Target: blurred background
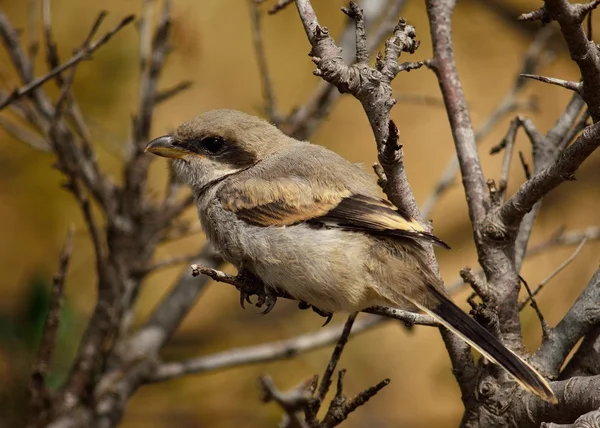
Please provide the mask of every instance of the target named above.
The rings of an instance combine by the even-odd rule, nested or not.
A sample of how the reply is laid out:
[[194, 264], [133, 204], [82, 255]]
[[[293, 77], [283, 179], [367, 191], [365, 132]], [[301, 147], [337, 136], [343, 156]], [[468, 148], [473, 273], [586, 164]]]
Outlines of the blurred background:
[[[9, 421], [23, 409], [29, 372], [38, 344], [59, 252], [70, 224], [76, 224], [75, 249], [66, 285], [66, 301], [51, 381], [57, 387], [68, 368], [95, 301], [93, 252], [79, 210], [70, 194], [60, 188], [63, 178], [52, 168], [53, 156], [36, 151], [0, 131], [0, 398], [0, 420]], [[202, 111], [217, 108], [233, 108], [260, 115], [262, 104], [260, 81], [253, 44], [248, 0], [174, 0], [172, 42], [175, 47], [160, 81], [162, 88], [190, 78], [194, 87], [158, 107], [152, 135], [161, 135]], [[344, 427], [453, 427], [459, 422], [462, 412], [459, 390], [451, 373], [449, 360], [437, 329], [417, 326], [410, 331], [393, 322], [351, 339], [339, 366], [347, 368], [346, 391], [350, 396], [388, 376], [393, 382], [361, 409], [351, 415]], [[283, 361], [194, 376], [142, 388], [130, 402], [122, 426], [251, 427], [274, 426], [281, 414], [276, 405], [261, 405], [255, 378], [268, 372], [282, 390], [324, 370], [332, 348], [328, 348]], [[480, 127], [512, 86], [523, 56], [540, 26], [516, 21], [518, 14], [540, 7], [538, 0], [462, 0], [455, 13], [454, 28], [457, 65], [476, 130]], [[257, 308], [240, 309], [236, 289], [226, 284], [211, 284], [162, 354], [165, 360], [176, 360], [288, 337], [319, 329], [324, 320], [310, 311], [298, 311], [294, 303], [280, 301], [270, 316], [259, 316]], [[74, 92], [90, 125], [101, 164], [117, 178], [136, 107], [138, 88], [138, 33], [131, 25], [77, 69]], [[434, 75], [426, 69], [400, 74], [392, 86], [399, 101], [391, 113], [400, 130], [408, 176], [419, 204], [426, 200], [453, 153], [452, 139]], [[279, 109], [284, 113], [306, 101], [320, 79], [313, 76], [308, 43], [294, 7], [290, 7], [276, 15], [263, 17], [264, 41]], [[546, 198], [536, 224], [531, 244], [544, 242], [562, 226], [571, 231], [600, 223], [600, 153], [595, 153], [578, 172], [576, 181], [565, 184]], [[462, 266], [478, 267], [463, 192], [458, 179], [430, 214], [437, 235], [452, 246], [452, 252], [438, 252], [442, 275], [448, 284], [455, 282]], [[311, 139], [370, 169], [377, 156], [371, 130], [359, 102], [345, 95]], [[141, 0], [105, 0], [102, 4], [72, 0], [53, 0], [52, 7], [54, 30], [62, 59], [82, 42], [101, 8], [111, 12], [103, 28], [109, 28], [127, 14], [141, 12]], [[597, 268], [599, 244], [590, 240], [572, 264], [552, 280], [537, 300], [551, 326], [560, 320]], [[536, 96], [538, 111], [524, 111], [544, 134], [554, 123], [572, 95], [564, 89], [532, 81], [521, 97]], [[184, 264], [155, 273], [142, 288], [137, 322], [142, 322], [176, 279], [190, 268]], [[572, 253], [575, 247], [556, 247], [526, 260], [522, 275], [535, 286]], [[424, 60], [431, 56], [431, 45], [424, 2], [408, 0], [402, 14], [416, 29], [422, 45], [414, 55], [401, 60]], [[579, 74], [559, 37], [549, 42], [555, 57], [539, 74], [577, 81]], [[487, 178], [498, 178], [502, 156], [489, 156], [489, 149], [501, 140], [512, 117], [506, 116], [482, 142], [480, 153]], [[313, 0], [320, 22], [338, 35], [346, 22], [338, 1]], [[0, 6], [16, 27], [26, 30], [32, 0], [0, 0]], [[157, 258], [191, 253], [201, 247], [204, 236], [199, 233], [161, 247]], [[541, 329], [532, 308], [522, 311], [523, 330], [528, 348], [533, 352], [540, 343]], [[151, 174], [153, 190], [161, 193], [168, 173], [166, 161], [156, 158]], [[9, 89], [19, 85], [2, 48], [0, 52], [0, 77]], [[509, 183], [510, 194], [525, 180], [522, 168], [515, 159]], [[531, 164], [530, 144], [520, 131], [516, 144]], [[453, 296], [465, 310], [469, 290], [464, 288]], [[41, 54], [37, 74], [46, 71]], [[346, 318], [339, 314], [331, 322], [340, 324]], [[195, 211], [186, 214], [195, 223]]]

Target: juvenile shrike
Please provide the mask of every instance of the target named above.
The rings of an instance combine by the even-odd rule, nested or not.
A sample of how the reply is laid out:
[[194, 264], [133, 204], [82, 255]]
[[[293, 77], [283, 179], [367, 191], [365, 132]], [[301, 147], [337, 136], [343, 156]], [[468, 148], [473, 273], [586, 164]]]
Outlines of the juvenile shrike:
[[450, 300], [443, 286], [427, 263], [422, 241], [448, 247], [415, 220], [381, 197], [378, 187], [365, 171], [324, 147], [292, 139], [264, 120], [234, 110], [213, 110], [179, 126], [174, 134], [160, 137], [150, 142], [145, 150], [157, 155], [173, 159], [176, 172], [192, 189], [202, 226], [208, 238], [226, 261], [257, 276], [266, 286], [280, 289], [320, 310], [330, 312], [354, 312], [378, 305], [426, 312], [494, 362], [504, 368], [524, 387], [549, 402], [556, 402], [556, 398], [544, 378]]

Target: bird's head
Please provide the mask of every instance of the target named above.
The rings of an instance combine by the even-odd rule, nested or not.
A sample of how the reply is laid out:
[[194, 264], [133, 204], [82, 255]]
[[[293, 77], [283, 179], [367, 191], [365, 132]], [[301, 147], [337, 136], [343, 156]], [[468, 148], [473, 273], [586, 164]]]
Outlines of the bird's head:
[[173, 134], [162, 136], [153, 140], [146, 146], [145, 151], [164, 157], [173, 159], [175, 173], [194, 190], [198, 190], [207, 184], [231, 174], [252, 166], [289, 144], [292, 140], [275, 127], [264, 120], [235, 110], [213, 110], [202, 114], [191, 120], [180, 125]]

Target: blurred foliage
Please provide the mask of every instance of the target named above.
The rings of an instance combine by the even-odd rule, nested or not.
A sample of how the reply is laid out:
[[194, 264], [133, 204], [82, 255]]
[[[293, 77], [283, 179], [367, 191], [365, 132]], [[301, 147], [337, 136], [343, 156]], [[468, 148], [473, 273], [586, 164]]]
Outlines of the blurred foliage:
[[[0, 131], [0, 288], [0, 399], [0, 418], [8, 427], [23, 410], [28, 378], [47, 307], [51, 278], [67, 228], [76, 223], [75, 249], [65, 289], [66, 301], [51, 381], [56, 387], [67, 370], [95, 299], [94, 266], [90, 244], [77, 206], [60, 185], [63, 179], [52, 167], [52, 158], [8, 137]], [[184, 79], [194, 80], [193, 88], [158, 108], [152, 133], [158, 136], [205, 109], [228, 107], [260, 114], [262, 101], [252, 41], [247, 1], [174, 0], [173, 52], [159, 86], [168, 87]], [[452, 376], [447, 355], [436, 329], [416, 328], [409, 334], [393, 323], [351, 340], [340, 364], [348, 370], [346, 387], [349, 394], [389, 376], [393, 383], [347, 421], [344, 427], [455, 427], [461, 416], [460, 394]], [[328, 348], [290, 360], [201, 375], [142, 388], [131, 401], [124, 420], [124, 427], [273, 427], [281, 414], [274, 405], [261, 405], [255, 382], [258, 375], [268, 371], [282, 389], [324, 370], [330, 352]], [[471, 0], [458, 3], [454, 27], [458, 66], [475, 128], [481, 125], [510, 87], [534, 32], [518, 30], [533, 23], [514, 23], [489, 5], [507, 7], [514, 15], [540, 6], [538, 0], [500, 1]], [[138, 84], [138, 36], [132, 25], [77, 69], [75, 91], [89, 125], [101, 165], [120, 181], [119, 165], [131, 132], [131, 118], [136, 111]], [[293, 303], [281, 302], [268, 317], [258, 316], [256, 309], [240, 310], [235, 290], [224, 284], [212, 284], [162, 354], [165, 359], [175, 360], [291, 336], [318, 329], [323, 321], [309, 311], [298, 311]], [[418, 201], [425, 200], [454, 151], [445, 111], [437, 105], [401, 102], [391, 111], [405, 148], [407, 172]], [[307, 54], [309, 47], [293, 6], [277, 15], [263, 18], [264, 38], [279, 108], [284, 112], [304, 102], [318, 82]], [[561, 226], [574, 229], [598, 223], [600, 160], [597, 152], [582, 168], [575, 183], [566, 183], [546, 199], [531, 242], [541, 242]], [[368, 167], [377, 158], [370, 129], [359, 102], [344, 96], [312, 140]], [[453, 252], [439, 252], [442, 274], [448, 283], [455, 281], [463, 265], [477, 266], [462, 188], [457, 184], [440, 201], [432, 215], [437, 234], [452, 245]], [[108, 0], [101, 3], [70, 0], [52, 1], [53, 24], [61, 58], [65, 59], [83, 39], [100, 8], [110, 11], [105, 29], [129, 13], [140, 13], [141, 0]], [[591, 241], [568, 269], [559, 274], [541, 295], [538, 301], [550, 324], [556, 323], [570, 306], [597, 267], [599, 245]], [[538, 96], [539, 112], [526, 112], [543, 132], [551, 127], [571, 96], [566, 90], [532, 82], [525, 94]], [[143, 321], [186, 266], [158, 271], [145, 285], [140, 295], [138, 323]], [[395, 92], [440, 97], [434, 74], [424, 69], [399, 76], [394, 83]], [[526, 262], [522, 275], [535, 285], [572, 252], [571, 247], [552, 250]], [[402, 14], [415, 26], [422, 45], [411, 60], [427, 59], [431, 51], [424, 2], [410, 1]], [[345, 20], [339, 9], [344, 1], [313, 0], [321, 23], [338, 34]], [[0, 6], [28, 40], [29, 5], [38, 1], [2, 0]], [[481, 145], [482, 164], [488, 177], [498, 177], [501, 158], [488, 156], [489, 148], [502, 139], [509, 116]], [[578, 72], [559, 43], [557, 60], [541, 71], [545, 75], [577, 79]], [[194, 251], [203, 243], [201, 234], [161, 247], [157, 259]], [[540, 342], [540, 329], [534, 313], [527, 307], [522, 316], [526, 344], [533, 351]], [[150, 174], [153, 195], [163, 191], [167, 172], [166, 162], [157, 159]], [[0, 79], [9, 89], [18, 85], [4, 52], [0, 49]], [[508, 192], [513, 192], [524, 179], [519, 162], [513, 162]], [[529, 160], [530, 145], [521, 133], [516, 144]], [[43, 54], [38, 54], [36, 73], [45, 71]], [[454, 297], [466, 308], [467, 289]], [[50, 82], [45, 86], [54, 97], [58, 91]], [[185, 217], [196, 223], [193, 209]], [[343, 322], [340, 314], [332, 322]]]

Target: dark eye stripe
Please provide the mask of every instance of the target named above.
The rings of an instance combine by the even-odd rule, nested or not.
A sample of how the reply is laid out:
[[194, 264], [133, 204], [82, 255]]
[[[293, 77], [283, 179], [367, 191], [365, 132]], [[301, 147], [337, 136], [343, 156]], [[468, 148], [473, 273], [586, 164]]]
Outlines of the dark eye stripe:
[[210, 154], [218, 154], [223, 152], [227, 147], [227, 142], [223, 138], [219, 137], [206, 137], [199, 142], [203, 150]]
[[193, 139], [185, 141], [180, 143], [181, 146], [190, 151], [195, 153], [212, 156], [221, 154], [225, 152], [228, 148], [228, 144], [226, 140], [221, 137], [207, 137], [200, 139]]

